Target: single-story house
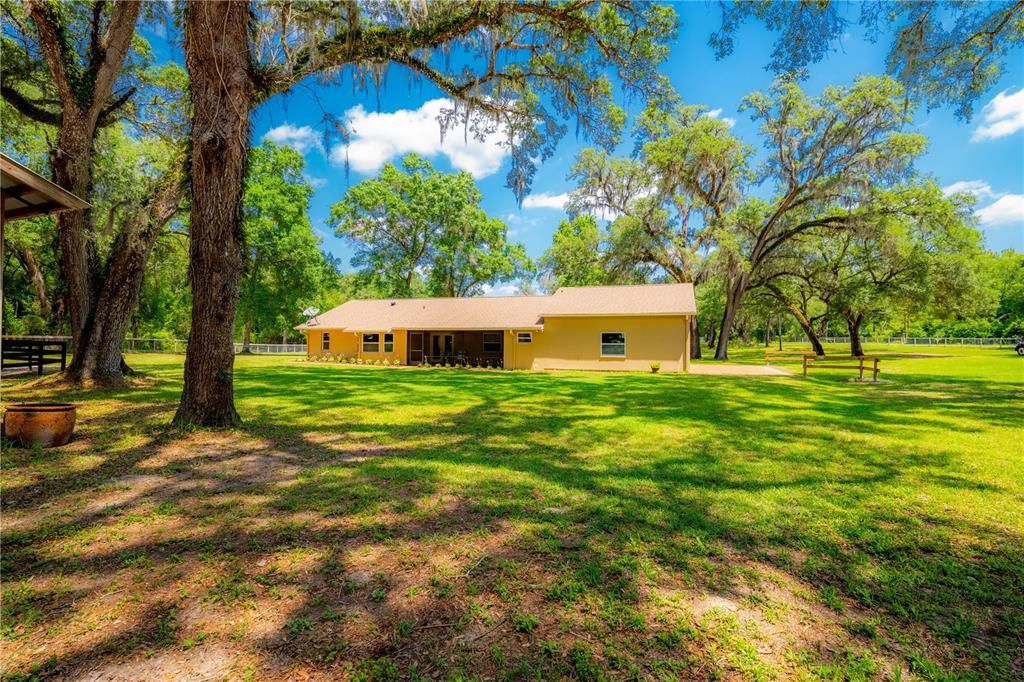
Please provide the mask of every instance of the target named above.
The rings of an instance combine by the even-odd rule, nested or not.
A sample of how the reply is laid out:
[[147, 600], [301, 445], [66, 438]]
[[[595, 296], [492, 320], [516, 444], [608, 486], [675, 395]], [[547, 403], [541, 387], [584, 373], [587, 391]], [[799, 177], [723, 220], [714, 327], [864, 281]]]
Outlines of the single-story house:
[[543, 296], [351, 300], [296, 327], [307, 335], [308, 353], [313, 356], [325, 354], [414, 365], [425, 363], [467, 364], [518, 369], [575, 369], [649, 371], [652, 363], [659, 363], [662, 371], [686, 372], [689, 367], [691, 317], [697, 312], [692, 284], [658, 284], [646, 285], [565, 287]]

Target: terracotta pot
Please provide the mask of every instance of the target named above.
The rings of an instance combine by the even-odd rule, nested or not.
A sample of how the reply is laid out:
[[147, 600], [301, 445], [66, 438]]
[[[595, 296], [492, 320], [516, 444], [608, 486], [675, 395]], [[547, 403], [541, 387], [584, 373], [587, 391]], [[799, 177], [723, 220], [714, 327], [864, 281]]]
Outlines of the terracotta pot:
[[3, 433], [6, 438], [13, 440], [26, 447], [31, 447], [37, 445], [45, 448], [62, 446], [70, 440], [76, 421], [76, 406], [72, 404], [12, 404], [6, 408], [3, 419]]

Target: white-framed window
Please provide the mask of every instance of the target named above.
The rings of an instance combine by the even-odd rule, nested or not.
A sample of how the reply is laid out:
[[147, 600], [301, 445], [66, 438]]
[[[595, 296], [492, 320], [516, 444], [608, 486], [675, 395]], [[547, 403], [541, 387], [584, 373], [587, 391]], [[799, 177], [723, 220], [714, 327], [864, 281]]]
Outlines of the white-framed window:
[[329, 352], [330, 346], [330, 333], [326, 331], [322, 333], [322, 339], [321, 343], [322, 347], [322, 351]]
[[602, 332], [600, 339], [600, 355], [603, 357], [624, 357], [626, 354], [626, 337], [624, 333], [620, 332]]
[[522, 344], [528, 344], [532, 343], [532, 332], [517, 332], [517, 343]]
[[499, 353], [502, 349], [501, 339], [502, 335], [501, 332], [484, 332], [482, 335], [482, 349], [484, 353]]
[[391, 333], [385, 333], [384, 336], [384, 352], [389, 353], [394, 351], [394, 335]]
[[380, 350], [380, 334], [376, 333], [364, 334], [362, 338], [362, 351], [365, 353], [378, 353]]

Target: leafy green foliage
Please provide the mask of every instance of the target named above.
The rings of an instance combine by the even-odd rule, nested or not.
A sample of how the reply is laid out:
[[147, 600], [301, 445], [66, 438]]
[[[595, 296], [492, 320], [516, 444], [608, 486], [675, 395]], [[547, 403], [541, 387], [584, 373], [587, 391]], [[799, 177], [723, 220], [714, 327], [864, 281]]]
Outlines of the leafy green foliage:
[[606, 276], [602, 261], [599, 229], [595, 218], [589, 215], [578, 215], [567, 221], [561, 221], [552, 238], [552, 244], [542, 257], [538, 264], [544, 276], [546, 288], [552, 290], [560, 287], [597, 285], [605, 283]]
[[[877, 41], [889, 28], [894, 34], [886, 60], [887, 71], [901, 81], [911, 95], [932, 107], [953, 105], [959, 118], [970, 119], [977, 99], [1005, 73], [1004, 59], [1024, 41], [1024, 5], [1013, 0], [986, 3], [866, 2], [859, 4], [859, 22], [870, 40]], [[814, 2], [743, 2], [722, 4], [722, 25], [709, 40], [719, 58], [729, 55], [734, 49], [733, 36], [746, 19], [751, 18], [780, 33], [767, 68], [777, 73], [806, 73], [807, 68], [838, 48], [849, 23], [843, 15], [850, 6], [829, 0]]]
[[[347, 77], [359, 88], [382, 87], [388, 63], [399, 66], [414, 78], [429, 81], [454, 102], [441, 116], [441, 133], [481, 135], [500, 131], [512, 155], [507, 184], [520, 199], [529, 191], [538, 161], [549, 159], [568, 130], [567, 121], [575, 122], [577, 132], [603, 149], [613, 148], [626, 122], [626, 113], [615, 103], [620, 92], [643, 99], [664, 97], [669, 88], [667, 78], [655, 67], [667, 58], [677, 27], [676, 13], [670, 5], [647, 3], [573, 2], [569, 3], [449, 2], [412, 4], [398, 0], [375, 2], [371, 10], [343, 5], [257, 3], [253, 9], [257, 36], [253, 46], [258, 100], [286, 90], [312, 75], [338, 80]], [[348, 133], [342, 121], [335, 121], [343, 139]]]
[[499, 220], [489, 217], [479, 206], [481, 196], [471, 176], [464, 172], [448, 174], [436, 171], [428, 161], [412, 153], [402, 160], [402, 169], [387, 163], [377, 178], [366, 180], [350, 188], [343, 199], [332, 207], [331, 216], [338, 235], [348, 238], [357, 249], [352, 263], [361, 269], [364, 278], [385, 295], [471, 296], [480, 292], [484, 284], [508, 281], [533, 270], [521, 244], [507, 242], [507, 227]]
[[337, 284], [334, 267], [321, 252], [319, 239], [314, 233], [308, 217], [309, 204], [313, 189], [304, 175], [305, 162], [302, 156], [290, 147], [267, 142], [251, 151], [243, 201], [245, 248], [245, 271], [242, 276], [238, 322], [245, 340], [255, 337], [277, 342], [286, 337], [294, 326], [303, 321], [302, 310], [310, 306], [324, 308], [328, 293]]

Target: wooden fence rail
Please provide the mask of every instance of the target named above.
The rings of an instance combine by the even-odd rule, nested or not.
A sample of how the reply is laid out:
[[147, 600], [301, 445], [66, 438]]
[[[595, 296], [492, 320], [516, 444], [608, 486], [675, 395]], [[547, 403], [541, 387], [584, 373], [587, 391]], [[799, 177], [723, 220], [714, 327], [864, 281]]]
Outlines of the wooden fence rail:
[[67, 358], [67, 342], [63, 340], [43, 339], [31, 339], [8, 337], [3, 337], [0, 341], [0, 369], [27, 367], [30, 371], [34, 369], [42, 376], [45, 364], [59, 364], [62, 372], [66, 368]]
[[[865, 371], [872, 371], [872, 382], [877, 382], [879, 371], [879, 358], [875, 356], [817, 356], [813, 354], [803, 354], [803, 377], [807, 376], [808, 369], [819, 363], [823, 366], [834, 369], [859, 369], [859, 379], [863, 381]], [[857, 360], [858, 364], [832, 364], [836, 362], [849, 362]]]

